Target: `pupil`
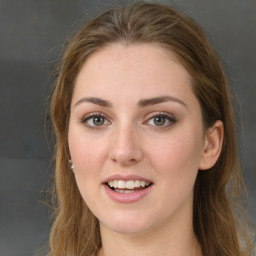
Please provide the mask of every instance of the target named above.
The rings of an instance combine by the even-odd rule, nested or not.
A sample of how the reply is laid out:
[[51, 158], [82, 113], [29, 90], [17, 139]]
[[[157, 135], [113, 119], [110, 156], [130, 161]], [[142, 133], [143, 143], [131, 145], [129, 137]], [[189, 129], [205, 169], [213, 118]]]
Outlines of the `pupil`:
[[155, 125], [159, 126], [164, 124], [165, 122], [165, 118], [163, 117], [156, 117], [154, 120]]
[[95, 117], [93, 120], [94, 125], [98, 126], [103, 124], [104, 123], [104, 119], [101, 117]]

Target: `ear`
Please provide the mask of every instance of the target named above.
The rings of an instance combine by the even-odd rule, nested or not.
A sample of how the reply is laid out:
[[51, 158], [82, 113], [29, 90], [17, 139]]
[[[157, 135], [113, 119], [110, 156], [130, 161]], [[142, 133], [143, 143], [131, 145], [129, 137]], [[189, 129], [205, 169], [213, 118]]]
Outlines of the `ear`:
[[204, 170], [209, 169], [214, 166], [218, 159], [222, 149], [223, 138], [224, 134], [224, 129], [223, 122], [219, 120], [217, 121], [216, 121], [212, 127], [207, 130], [205, 137], [204, 146], [201, 158], [199, 165], [199, 170]]

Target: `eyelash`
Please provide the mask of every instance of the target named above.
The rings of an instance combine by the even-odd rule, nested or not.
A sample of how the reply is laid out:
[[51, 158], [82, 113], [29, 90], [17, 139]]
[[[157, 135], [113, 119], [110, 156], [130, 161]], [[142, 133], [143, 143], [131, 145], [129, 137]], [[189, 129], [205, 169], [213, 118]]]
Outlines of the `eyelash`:
[[[176, 123], [177, 120], [172, 116], [165, 113], [154, 113], [143, 123], [149, 124], [150, 121], [155, 119], [158, 118], [164, 118], [165, 120], [164, 119], [164, 124], [162, 125], [157, 125], [155, 124], [151, 126], [155, 127], [162, 128], [167, 128], [173, 124]], [[167, 123], [169, 124], [166, 124]]]
[[107, 121], [109, 125], [111, 123], [108, 121], [107, 120], [106, 116], [100, 113], [91, 113], [87, 115], [81, 120], [82, 125], [83, 124], [87, 127], [93, 129], [101, 128], [104, 124], [103, 125], [92, 125], [88, 124], [88, 122], [91, 118], [92, 120], [92, 122], [94, 118], [102, 118], [104, 121], [105, 124], [105, 121]]
[[[107, 117], [101, 113], [97, 113], [91, 113], [85, 116], [81, 121], [82, 124], [91, 129], [99, 129], [104, 126], [110, 124]], [[142, 124], [149, 124], [150, 121], [156, 118], [164, 118], [164, 124], [162, 125], [151, 124], [151, 126], [161, 128], [167, 128], [173, 124], [177, 121], [174, 117], [169, 115], [165, 113], [154, 113], [150, 115], [150, 117]], [[103, 120], [103, 124], [101, 125], [95, 125], [88, 124], [88, 121], [91, 120], [93, 121], [94, 118], [102, 118]], [[104, 122], [108, 122], [107, 124]], [[168, 124], [165, 123], [168, 122]]]

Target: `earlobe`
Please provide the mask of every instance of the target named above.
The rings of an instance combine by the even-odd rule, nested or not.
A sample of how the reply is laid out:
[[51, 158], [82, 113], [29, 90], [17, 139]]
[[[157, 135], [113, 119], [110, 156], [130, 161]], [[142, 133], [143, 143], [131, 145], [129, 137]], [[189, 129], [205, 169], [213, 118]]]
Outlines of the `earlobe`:
[[204, 170], [209, 169], [214, 166], [218, 159], [222, 149], [222, 146], [224, 134], [224, 129], [223, 122], [219, 120], [214, 123], [214, 125], [210, 128], [209, 128], [207, 132], [205, 137], [204, 146], [200, 162], [199, 167], [200, 170]]

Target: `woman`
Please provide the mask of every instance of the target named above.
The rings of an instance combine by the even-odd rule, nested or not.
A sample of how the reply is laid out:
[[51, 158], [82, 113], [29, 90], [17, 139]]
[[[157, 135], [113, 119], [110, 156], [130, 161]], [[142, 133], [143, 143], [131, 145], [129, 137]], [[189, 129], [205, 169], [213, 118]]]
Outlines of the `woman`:
[[50, 255], [96, 255], [100, 256], [131, 255], [177, 255], [232, 256], [251, 255], [251, 244], [248, 235], [246, 221], [236, 218], [244, 215], [239, 195], [244, 189], [240, 168], [236, 142], [234, 116], [231, 104], [231, 92], [219, 60], [202, 31], [195, 22], [167, 6], [140, 2], [127, 7], [112, 9], [97, 17], [80, 29], [70, 41], [63, 53], [58, 76], [51, 100], [51, 115], [56, 135], [56, 201], [55, 216], [50, 239]]

